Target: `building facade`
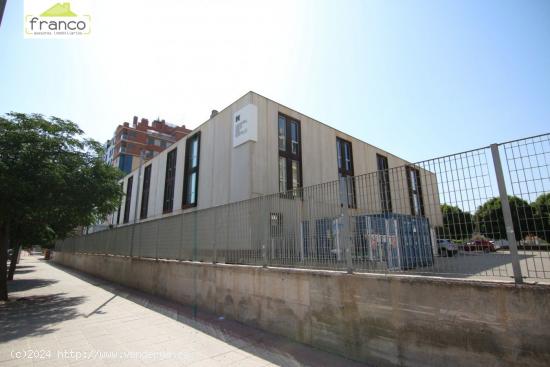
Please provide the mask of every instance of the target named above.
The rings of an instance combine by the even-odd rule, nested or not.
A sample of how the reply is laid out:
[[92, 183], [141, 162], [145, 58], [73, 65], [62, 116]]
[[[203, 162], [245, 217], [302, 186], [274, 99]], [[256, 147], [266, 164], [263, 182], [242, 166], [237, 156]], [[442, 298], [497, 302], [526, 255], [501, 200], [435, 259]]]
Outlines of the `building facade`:
[[[351, 210], [373, 213], [394, 213], [427, 217], [433, 227], [442, 223], [435, 175], [411, 164], [405, 160], [253, 92], [249, 92], [225, 109], [212, 115], [210, 119], [127, 175], [120, 183], [125, 194], [120, 209], [108, 218], [111, 225], [120, 226], [213, 207], [283, 192], [297, 192], [302, 188], [335, 181], [346, 182], [346, 199]], [[301, 200], [296, 200], [292, 210], [303, 211], [303, 196]], [[328, 193], [323, 200], [339, 201], [338, 196], [330, 199]], [[362, 178], [350, 180], [350, 176]]]
[[132, 124], [125, 122], [121, 125], [117, 126], [113, 138], [106, 142], [104, 146], [105, 153], [104, 160], [109, 164], [119, 168], [125, 173], [129, 173], [138, 167], [142, 158], [146, 161], [156, 156], [161, 152], [188, 134], [191, 130], [185, 128], [185, 125], [177, 126], [167, 123], [163, 120], [154, 120], [150, 126], [148, 119], [142, 118], [139, 122], [137, 116], [134, 116]]

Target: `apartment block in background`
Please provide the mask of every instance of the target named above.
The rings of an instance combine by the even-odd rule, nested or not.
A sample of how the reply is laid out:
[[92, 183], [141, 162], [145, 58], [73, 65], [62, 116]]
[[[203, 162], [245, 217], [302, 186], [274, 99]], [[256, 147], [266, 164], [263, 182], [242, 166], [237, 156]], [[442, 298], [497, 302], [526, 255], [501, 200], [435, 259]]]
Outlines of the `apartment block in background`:
[[191, 130], [185, 128], [185, 125], [179, 126], [167, 123], [163, 120], [158, 119], [153, 121], [150, 126], [148, 119], [142, 118], [139, 122], [137, 116], [134, 116], [132, 125], [126, 122], [116, 128], [113, 138], [106, 142], [104, 159], [107, 163], [120, 168], [124, 173], [129, 173], [137, 168], [140, 163], [140, 155], [143, 154], [144, 162], [154, 157], [177, 141], [189, 134]]

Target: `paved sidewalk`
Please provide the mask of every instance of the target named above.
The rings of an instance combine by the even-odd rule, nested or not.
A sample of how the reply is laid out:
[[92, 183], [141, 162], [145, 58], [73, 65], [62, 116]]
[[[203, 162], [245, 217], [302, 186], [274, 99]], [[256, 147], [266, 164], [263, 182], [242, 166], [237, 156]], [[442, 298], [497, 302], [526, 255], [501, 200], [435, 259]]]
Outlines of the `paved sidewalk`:
[[37, 257], [23, 257], [13, 281], [9, 283], [10, 301], [0, 305], [0, 367], [15, 366], [218, 366], [355, 366], [359, 364], [335, 355], [320, 351], [259, 330], [205, 312], [193, 313], [193, 309], [110, 283], [41, 260]]

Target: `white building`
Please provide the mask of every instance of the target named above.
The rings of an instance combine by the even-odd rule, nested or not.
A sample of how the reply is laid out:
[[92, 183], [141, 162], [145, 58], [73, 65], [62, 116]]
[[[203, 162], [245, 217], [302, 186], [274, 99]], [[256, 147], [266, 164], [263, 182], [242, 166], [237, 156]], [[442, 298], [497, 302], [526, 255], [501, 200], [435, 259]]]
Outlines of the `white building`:
[[[119, 210], [108, 219], [111, 225], [118, 226], [223, 205], [262, 196], [338, 180], [339, 177], [356, 176], [378, 172], [377, 179], [366, 177], [348, 188], [350, 207], [371, 212], [390, 212], [427, 216], [433, 226], [442, 224], [435, 175], [411, 164], [405, 160], [315, 120], [307, 116], [253, 92], [249, 92], [202, 124], [172, 146], [127, 175], [121, 182], [125, 196]], [[362, 201], [360, 206], [354, 201]]]

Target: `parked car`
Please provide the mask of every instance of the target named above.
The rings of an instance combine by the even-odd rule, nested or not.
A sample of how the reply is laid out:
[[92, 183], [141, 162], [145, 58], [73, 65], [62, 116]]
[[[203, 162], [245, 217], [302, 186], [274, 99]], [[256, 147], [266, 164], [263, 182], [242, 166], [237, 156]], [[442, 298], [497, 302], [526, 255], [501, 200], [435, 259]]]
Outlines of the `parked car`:
[[509, 249], [510, 247], [509, 243], [508, 241], [504, 239], [499, 239], [501, 240], [497, 240], [491, 241], [497, 250], [502, 249]]
[[467, 243], [463, 246], [464, 251], [475, 251], [492, 252], [496, 252], [496, 248], [492, 242], [485, 239], [476, 239], [478, 240], [474, 240]]
[[450, 241], [449, 239], [438, 239], [437, 242], [437, 250], [439, 255], [442, 256], [446, 256], [451, 257], [455, 254], [458, 253], [458, 246]]

